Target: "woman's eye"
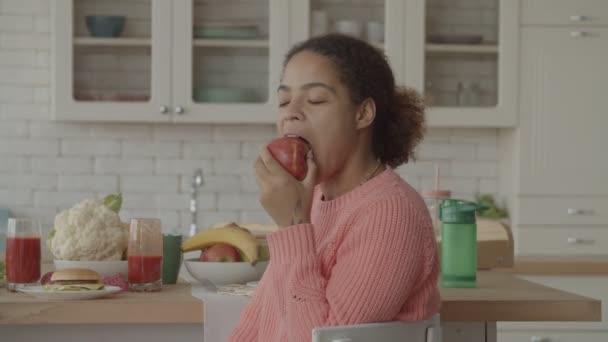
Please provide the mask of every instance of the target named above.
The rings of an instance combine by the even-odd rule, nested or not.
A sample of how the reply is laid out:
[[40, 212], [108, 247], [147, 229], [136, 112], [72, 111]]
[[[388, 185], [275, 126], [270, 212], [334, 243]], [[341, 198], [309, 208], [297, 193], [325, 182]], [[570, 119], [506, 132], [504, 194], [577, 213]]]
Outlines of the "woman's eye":
[[327, 102], [324, 100], [309, 100], [308, 102], [311, 104], [316, 105], [321, 104]]
[[289, 101], [283, 101], [285, 102], [280, 102], [279, 105], [279, 107], [283, 107], [289, 104]]

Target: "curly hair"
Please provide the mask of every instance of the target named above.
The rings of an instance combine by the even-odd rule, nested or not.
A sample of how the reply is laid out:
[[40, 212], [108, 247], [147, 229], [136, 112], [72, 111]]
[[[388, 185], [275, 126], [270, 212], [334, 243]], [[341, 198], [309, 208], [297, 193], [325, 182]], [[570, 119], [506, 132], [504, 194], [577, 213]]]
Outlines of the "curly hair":
[[292, 47], [287, 54], [284, 63], [284, 68], [294, 55], [303, 51], [310, 51], [328, 58], [335, 66], [341, 82], [348, 88], [352, 103], [359, 104], [370, 97], [374, 102], [376, 107], [376, 116], [372, 125], [372, 151], [380, 161], [394, 168], [411, 160], [415, 159], [414, 152], [415, 148], [422, 139], [426, 130], [424, 110], [425, 106], [422, 97], [412, 88], [396, 86], [393, 73], [384, 54], [373, 46], [361, 40], [343, 34], [329, 34], [308, 39]]

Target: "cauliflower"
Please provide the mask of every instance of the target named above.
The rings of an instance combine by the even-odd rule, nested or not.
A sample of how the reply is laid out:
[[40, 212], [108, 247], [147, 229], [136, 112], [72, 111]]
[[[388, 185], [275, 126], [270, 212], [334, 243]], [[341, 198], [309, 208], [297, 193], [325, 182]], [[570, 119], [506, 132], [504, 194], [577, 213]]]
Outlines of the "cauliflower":
[[[118, 212], [120, 205], [109, 206], [108, 196], [104, 202], [92, 199], [85, 199], [71, 208], [63, 211], [56, 215], [54, 223], [54, 230], [49, 237], [48, 243], [51, 251], [55, 258], [59, 260], [84, 261], [98, 261], [121, 260], [127, 247], [128, 239], [128, 226], [121, 222]], [[122, 200], [121, 195], [112, 197], [116, 199]]]

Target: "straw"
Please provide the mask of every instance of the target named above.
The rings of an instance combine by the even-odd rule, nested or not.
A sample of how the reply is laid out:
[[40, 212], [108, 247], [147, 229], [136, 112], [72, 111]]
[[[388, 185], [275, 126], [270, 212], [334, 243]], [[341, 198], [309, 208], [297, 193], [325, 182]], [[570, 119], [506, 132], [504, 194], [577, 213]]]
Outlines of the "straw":
[[435, 180], [434, 187], [435, 191], [438, 191], [439, 189], [439, 175], [440, 171], [439, 168], [439, 164], [437, 163], [435, 163]]

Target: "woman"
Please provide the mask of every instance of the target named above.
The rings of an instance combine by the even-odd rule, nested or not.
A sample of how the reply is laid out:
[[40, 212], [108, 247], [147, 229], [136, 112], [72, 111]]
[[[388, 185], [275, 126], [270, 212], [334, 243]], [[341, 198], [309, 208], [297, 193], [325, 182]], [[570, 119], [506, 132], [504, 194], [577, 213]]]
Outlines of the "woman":
[[301, 183], [284, 170], [265, 148], [254, 165], [261, 193], [260, 202], [280, 229], [268, 235], [270, 263], [258, 287], [231, 336], [231, 341], [310, 341], [313, 327], [400, 320], [405, 321], [426, 319], [439, 311], [440, 296], [436, 285], [439, 271], [435, 237], [428, 212], [419, 194], [392, 170], [411, 159], [415, 147], [424, 134], [423, 102], [414, 91], [396, 88], [393, 75], [382, 53], [363, 41], [345, 36], [332, 34], [311, 39], [293, 47], [286, 57], [281, 83], [278, 89], [279, 109], [277, 124], [279, 135], [298, 135], [310, 144], [307, 176]]

